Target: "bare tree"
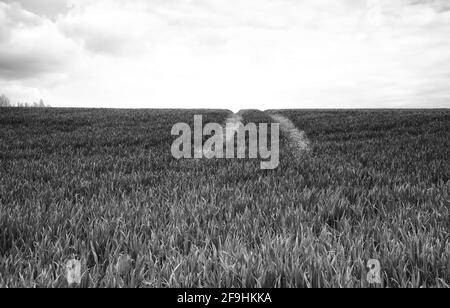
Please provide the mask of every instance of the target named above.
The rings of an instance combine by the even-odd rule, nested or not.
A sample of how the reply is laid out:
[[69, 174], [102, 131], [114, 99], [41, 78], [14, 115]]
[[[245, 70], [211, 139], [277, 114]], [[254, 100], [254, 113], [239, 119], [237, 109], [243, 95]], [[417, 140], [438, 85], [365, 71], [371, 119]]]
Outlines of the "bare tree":
[[1, 95], [0, 98], [0, 107], [11, 107], [15, 106], [21, 108], [31, 108], [29, 107], [38, 108], [50, 108], [50, 106], [45, 105], [44, 101], [41, 99], [37, 102], [30, 103], [26, 102], [17, 102], [17, 104], [16, 105], [12, 105], [10, 102], [9, 98], [4, 95]]
[[25, 108], [30, 107], [28, 103], [26, 102], [18, 102], [17, 105], [17, 107], [21, 108]]
[[38, 108], [47, 108], [48, 106], [47, 107], [42, 99], [41, 98], [39, 102], [33, 102], [31, 105], [31, 107]]
[[0, 97], [0, 107], [10, 107], [11, 105], [9, 98], [7, 97], [3, 94]]

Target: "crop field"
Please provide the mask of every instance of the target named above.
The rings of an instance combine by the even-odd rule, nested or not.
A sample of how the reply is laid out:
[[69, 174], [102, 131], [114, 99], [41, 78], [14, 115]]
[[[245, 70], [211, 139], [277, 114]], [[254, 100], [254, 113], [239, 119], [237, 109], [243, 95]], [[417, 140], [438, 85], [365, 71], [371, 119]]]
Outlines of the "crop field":
[[[193, 123], [194, 114], [202, 114], [204, 122], [224, 123], [231, 113], [225, 110], [147, 110], [2, 108], [0, 112], [0, 287], [68, 287], [65, 275], [67, 260], [75, 258], [82, 263], [82, 287], [377, 287], [366, 282], [368, 259], [379, 259], [383, 287], [450, 287], [450, 110], [318, 110], [246, 111], [241, 114], [244, 122], [273, 123], [272, 113], [287, 118], [299, 130], [291, 136], [281, 129], [280, 164], [276, 170], [261, 170], [258, 159], [174, 159], [171, 154], [171, 127], [178, 122]], [[125, 254], [131, 258], [127, 271], [119, 273], [116, 266], [119, 258]], [[295, 143], [302, 135], [308, 138], [307, 150]]]

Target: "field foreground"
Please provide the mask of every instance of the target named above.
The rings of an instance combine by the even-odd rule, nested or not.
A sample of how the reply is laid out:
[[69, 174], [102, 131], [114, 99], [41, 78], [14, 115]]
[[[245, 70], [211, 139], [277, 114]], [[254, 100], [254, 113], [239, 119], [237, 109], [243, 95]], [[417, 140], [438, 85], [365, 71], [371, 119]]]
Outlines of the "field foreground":
[[[450, 110], [346, 110], [300, 110], [272, 111], [287, 118], [308, 137], [310, 150], [300, 153], [290, 139], [282, 133], [280, 166], [274, 170], [260, 170], [258, 160], [220, 159], [175, 160], [170, 152], [172, 142], [171, 129], [176, 122], [192, 123], [195, 114], [202, 114], [205, 122], [223, 123], [230, 113], [223, 110], [104, 110], [69, 109], [0, 109], [0, 287], [66, 287], [65, 264], [71, 257], [82, 261], [82, 287], [368, 287], [366, 263], [371, 258], [381, 262], [381, 274], [384, 287], [450, 287]], [[242, 114], [244, 122], [272, 122], [268, 112], [248, 111]], [[118, 274], [115, 266], [120, 255], [129, 255], [133, 260], [127, 273]]]

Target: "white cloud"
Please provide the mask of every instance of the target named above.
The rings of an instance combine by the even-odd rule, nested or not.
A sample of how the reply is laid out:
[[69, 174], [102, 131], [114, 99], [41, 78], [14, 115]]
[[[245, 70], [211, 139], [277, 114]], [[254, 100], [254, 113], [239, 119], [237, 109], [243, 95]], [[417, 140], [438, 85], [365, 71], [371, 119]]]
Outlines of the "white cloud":
[[53, 19], [60, 14], [66, 13], [69, 9], [68, 1], [64, 0], [4, 0], [5, 3], [10, 4], [18, 4], [28, 11], [38, 15]]
[[37, 98], [33, 95], [38, 95], [46, 93], [46, 89], [63, 80], [70, 68], [70, 59], [74, 59], [82, 52], [73, 41], [62, 35], [55, 24], [48, 19], [25, 10], [19, 4], [6, 4], [0, 1], [0, 91], [5, 89], [7, 93], [12, 95], [14, 100], [32, 100]]
[[[448, 85], [450, 81], [450, 13], [442, 2], [410, 0], [312, 0], [306, 1], [282, 0], [85, 0], [72, 2], [70, 11], [60, 11], [53, 20], [32, 14], [17, 6], [22, 15], [31, 17], [26, 32], [13, 21], [0, 28], [0, 43], [0, 51], [12, 58], [13, 50], [19, 48], [27, 54], [48, 55], [45, 59], [33, 56], [35, 67], [24, 70], [42, 77], [33, 81], [21, 74], [22, 64], [9, 64], [9, 74], [5, 73], [7, 65], [0, 59], [0, 87], [13, 89], [8, 92], [17, 100], [21, 92], [45, 95], [44, 99], [54, 106], [151, 107], [218, 107], [232, 109], [246, 108], [313, 107], [366, 107], [431, 106], [450, 107]], [[0, 11], [12, 18], [12, 6], [0, 3]], [[17, 78], [12, 87], [11, 74]]]

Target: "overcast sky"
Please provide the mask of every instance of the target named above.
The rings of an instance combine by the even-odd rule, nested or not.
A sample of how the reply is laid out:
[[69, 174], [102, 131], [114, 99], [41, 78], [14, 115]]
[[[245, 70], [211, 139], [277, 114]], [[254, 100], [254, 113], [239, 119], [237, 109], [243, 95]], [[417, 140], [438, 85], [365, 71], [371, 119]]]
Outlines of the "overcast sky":
[[51, 106], [164, 108], [169, 107], [211, 107], [238, 110], [244, 108], [272, 109], [277, 108], [408, 107], [450, 107], [450, 1], [446, 0], [129, 0], [28, 0], [14, 1], [0, 1], [0, 92], [10, 97], [12, 101], [36, 101], [41, 98]]

